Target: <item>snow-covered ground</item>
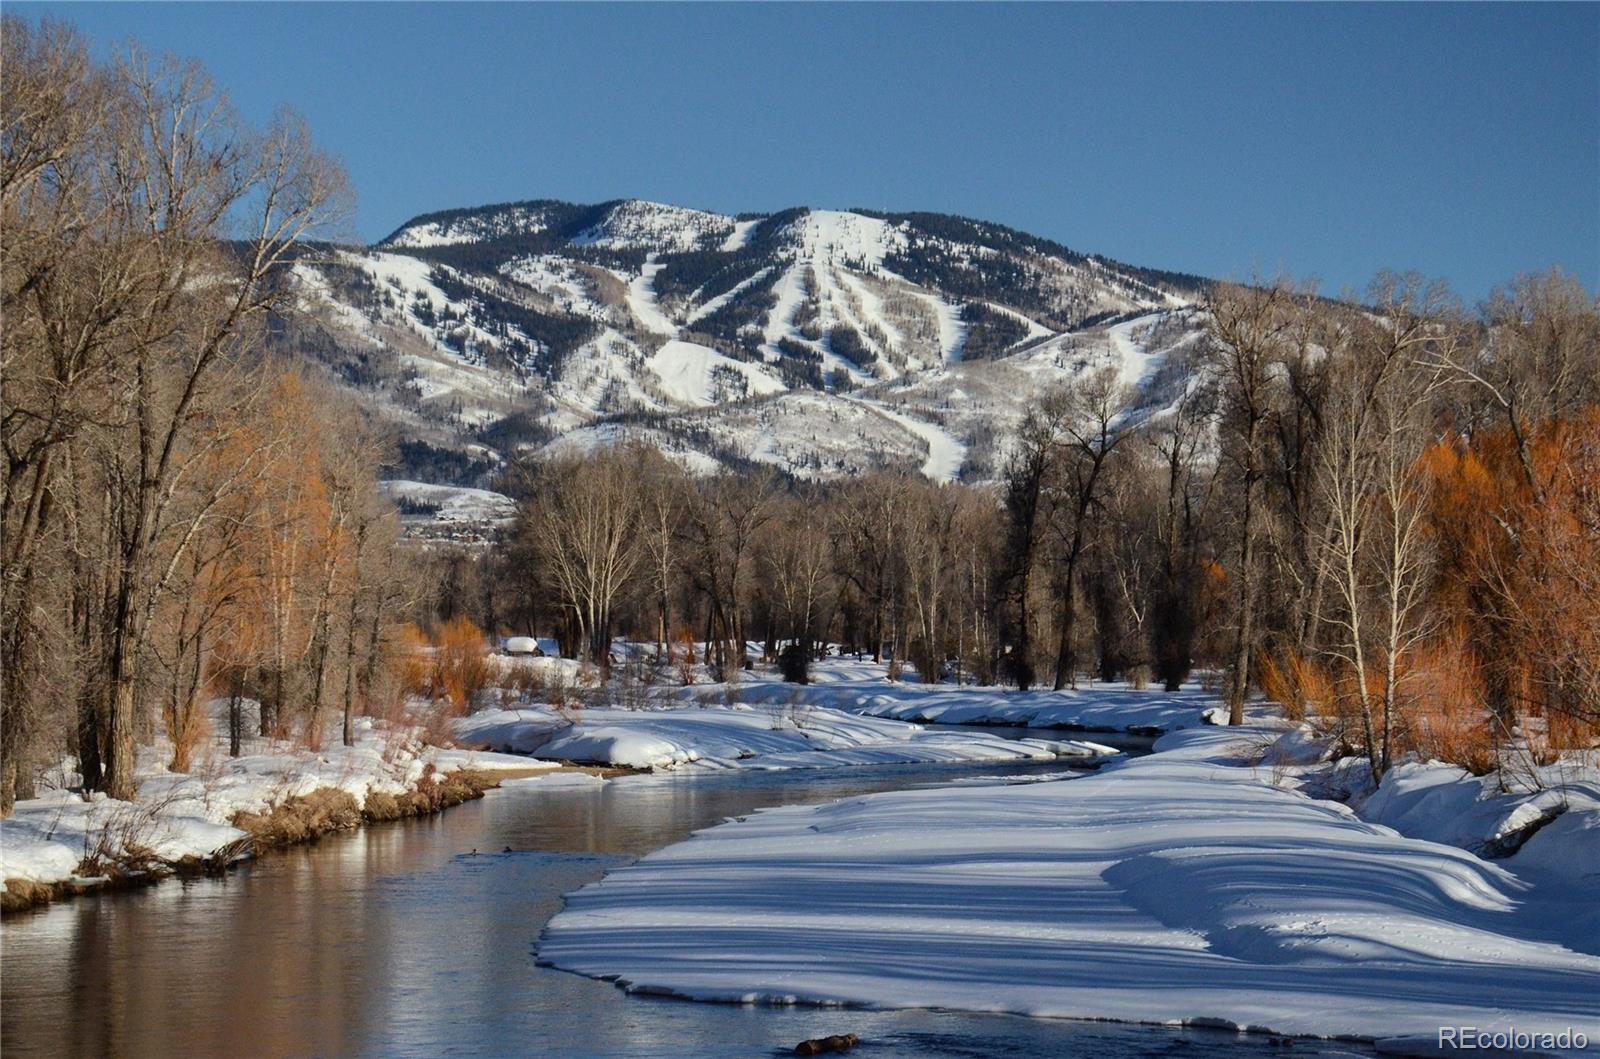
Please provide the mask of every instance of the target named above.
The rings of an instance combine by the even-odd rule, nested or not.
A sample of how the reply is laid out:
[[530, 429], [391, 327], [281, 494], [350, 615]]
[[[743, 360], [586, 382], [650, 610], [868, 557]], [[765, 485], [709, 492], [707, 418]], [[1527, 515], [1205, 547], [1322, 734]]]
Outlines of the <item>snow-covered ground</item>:
[[[834, 657], [813, 665], [810, 685], [786, 684], [772, 677], [758, 676], [739, 684], [738, 696], [745, 703], [765, 703], [792, 700], [870, 716], [925, 723], [1016, 726], [1038, 728], [1073, 728], [1087, 731], [1155, 733], [1202, 725], [1204, 712], [1219, 706], [1215, 695], [1194, 684], [1172, 694], [1157, 690], [1134, 690], [1122, 684], [1092, 684], [1077, 690], [1019, 692], [1010, 688], [946, 684], [925, 685], [912, 680], [886, 681], [884, 664]], [[690, 688], [669, 693], [687, 697], [703, 696], [707, 690]], [[1251, 715], [1264, 714], [1258, 707]]]
[[[1600, 749], [1569, 754], [1551, 765], [1507, 770], [1505, 775], [1473, 776], [1458, 767], [1437, 761], [1408, 761], [1390, 770], [1372, 794], [1354, 796], [1350, 802], [1364, 820], [1388, 826], [1407, 836], [1454, 845], [1498, 860], [1538, 887], [1542, 900], [1551, 907], [1564, 903], [1564, 937], [1580, 940], [1585, 951], [1600, 954]], [[1304, 788], [1316, 794], [1330, 783], [1337, 788], [1349, 762], [1339, 762], [1326, 771], [1310, 770], [1303, 781]]]
[[682, 767], [782, 769], [875, 764], [1076, 759], [1087, 761], [1115, 756], [1115, 750], [1081, 740], [1012, 740], [981, 732], [929, 731], [917, 725], [853, 714], [774, 697], [762, 705], [737, 704], [671, 705], [649, 709], [593, 708], [568, 711], [564, 716], [547, 707], [481, 711], [454, 723], [458, 743], [533, 755], [545, 760], [656, 769]]
[[447, 486], [401, 479], [390, 479], [378, 483], [384, 495], [392, 500], [402, 500], [436, 507], [437, 511], [432, 517], [438, 521], [489, 522], [507, 522], [515, 515], [515, 500], [503, 494], [487, 490], [456, 486]]
[[922, 474], [932, 480], [941, 482], [954, 481], [959, 475], [966, 453], [965, 444], [935, 424], [913, 418], [885, 407], [880, 403], [863, 398], [846, 397], [856, 403], [870, 408], [916, 435], [927, 444], [928, 455], [921, 468]]
[[578, 234], [572, 241], [574, 245], [606, 247], [616, 249], [649, 249], [668, 252], [681, 252], [721, 245], [731, 240], [738, 229], [733, 219], [706, 211], [635, 199], [616, 203], [598, 224]]
[[660, 387], [667, 396], [686, 405], [704, 407], [746, 395], [756, 396], [782, 392], [788, 388], [781, 380], [757, 365], [729, 358], [706, 346], [691, 342], [675, 339], [667, 342], [646, 361], [658, 378]]
[[903, 284], [906, 292], [929, 308], [937, 321], [941, 363], [955, 363], [961, 360], [967, 336], [967, 328], [961, 317], [960, 306], [952, 303], [939, 295], [926, 292], [905, 278], [883, 269], [885, 275]]
[[748, 244], [752, 230], [760, 223], [759, 219], [735, 222], [733, 229], [721, 245], [720, 249], [727, 251], [733, 251], [741, 249]]
[[1262, 754], [1284, 728], [1258, 726], [1246, 729], [1202, 728], [1166, 735], [1151, 756], [1129, 760], [1082, 778], [1024, 785], [967, 785], [869, 795], [830, 804], [768, 810], [699, 833], [571, 895], [540, 941], [540, 961], [589, 975], [613, 977], [634, 990], [730, 1001], [853, 1003], [1232, 1026], [1296, 1034], [1434, 1038], [1441, 1025], [1548, 1032], [1571, 1028], [1600, 1040], [1600, 937], [1572, 921], [1569, 895], [1531, 881], [1521, 864], [1548, 866], [1563, 850], [1595, 864], [1595, 813], [1570, 809], [1506, 861], [1488, 862], [1456, 847], [1410, 838], [1294, 789], [1297, 765]]
[[657, 254], [651, 253], [647, 257], [640, 274], [629, 281], [627, 292], [628, 305], [635, 318], [645, 330], [661, 335], [674, 336], [678, 333], [678, 327], [660, 310], [653, 285], [655, 275], [664, 267], [656, 261]]
[[258, 738], [249, 739], [243, 757], [227, 757], [225, 700], [213, 704], [213, 733], [218, 733], [188, 774], [167, 771], [170, 746], [141, 747], [138, 800], [128, 803], [60, 788], [17, 803], [14, 814], [0, 821], [0, 880], [19, 879], [46, 884], [74, 879], [83, 860], [98, 847], [114, 857], [132, 843], [147, 847], [158, 859], [172, 863], [188, 857], [205, 859], [247, 836], [229, 823], [240, 812], [264, 813], [287, 800], [325, 787], [346, 791], [361, 805], [373, 791], [398, 795], [414, 788], [429, 767], [441, 774], [463, 769], [520, 771], [554, 766], [509, 755], [422, 746], [406, 735], [359, 717], [355, 746], [344, 747], [334, 732], [328, 746], [317, 752]]

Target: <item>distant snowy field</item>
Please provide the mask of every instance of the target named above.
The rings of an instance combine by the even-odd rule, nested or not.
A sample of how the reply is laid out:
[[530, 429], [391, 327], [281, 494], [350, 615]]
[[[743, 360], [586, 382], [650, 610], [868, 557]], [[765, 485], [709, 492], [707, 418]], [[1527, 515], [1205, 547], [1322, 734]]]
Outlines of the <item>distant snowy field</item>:
[[515, 501], [505, 495], [487, 490], [456, 486], [439, 485], [400, 479], [380, 481], [380, 490], [389, 499], [437, 508], [437, 513], [431, 516], [438, 521], [499, 523], [509, 521], [515, 514]]
[[[714, 1000], [934, 1007], [1053, 1016], [1220, 1025], [1306, 1035], [1432, 1036], [1439, 1026], [1472, 1025], [1538, 1032], [1572, 1027], [1600, 1041], [1600, 937], [1572, 915], [1580, 892], [1594, 905], [1597, 804], [1574, 806], [1504, 862], [1488, 862], [1458, 848], [1412, 838], [1294, 790], [1297, 765], [1263, 757], [1283, 727], [1182, 731], [1159, 740], [1156, 752], [1077, 779], [1026, 785], [946, 787], [863, 796], [827, 805], [772, 809], [704, 831], [572, 894], [539, 943], [540, 961], [651, 992]], [[1581, 856], [1590, 873], [1552, 886], [1522, 877]]]

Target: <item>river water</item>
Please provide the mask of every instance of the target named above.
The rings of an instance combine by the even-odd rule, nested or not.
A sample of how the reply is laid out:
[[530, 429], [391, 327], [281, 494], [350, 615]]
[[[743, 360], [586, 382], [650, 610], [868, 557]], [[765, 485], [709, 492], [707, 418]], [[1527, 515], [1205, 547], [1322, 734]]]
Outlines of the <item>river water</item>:
[[[852, 1057], [1139, 1056], [1283, 1055], [1283, 1049], [1261, 1038], [1218, 1032], [926, 1011], [884, 1012], [716, 1005], [629, 995], [610, 984], [536, 965], [535, 948], [542, 925], [560, 908], [562, 895], [696, 830], [764, 806], [828, 800], [877, 791], [987, 777], [1035, 779], [1068, 771], [1051, 765], [892, 766], [763, 772], [695, 772], [629, 777], [591, 788], [549, 788], [540, 781], [517, 783], [435, 817], [371, 827], [259, 860], [221, 878], [167, 882], [149, 889], [86, 897], [9, 919], [0, 931], [0, 1051], [6, 1056], [753, 1056], [787, 1054], [804, 1038], [855, 1031], [864, 1041]], [[1292, 1054], [1353, 1054], [1353, 1046], [1298, 1042]]]

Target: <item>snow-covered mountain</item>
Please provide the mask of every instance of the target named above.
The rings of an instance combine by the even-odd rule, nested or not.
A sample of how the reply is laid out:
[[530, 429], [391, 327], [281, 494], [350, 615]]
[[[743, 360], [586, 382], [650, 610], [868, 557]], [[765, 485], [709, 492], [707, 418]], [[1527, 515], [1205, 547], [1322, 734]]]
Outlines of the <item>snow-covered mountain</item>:
[[1195, 339], [1192, 307], [1205, 281], [1083, 254], [1003, 226], [940, 214], [804, 209], [740, 218], [629, 199], [597, 205], [536, 201], [434, 213], [415, 218], [369, 249], [320, 247], [297, 263], [293, 278], [304, 304], [319, 309], [314, 323], [289, 325], [283, 341], [318, 358], [396, 425], [403, 439], [403, 477], [466, 485], [481, 484], [503, 460], [528, 447], [571, 448], [623, 437], [642, 437], [696, 469], [764, 461], [803, 477], [853, 473], [879, 466], [917, 468], [935, 478], [983, 478], [992, 473], [996, 444], [1030, 394], [1048, 383], [1102, 364], [1113, 364], [1147, 407], [1160, 407], [1185, 374], [1181, 354]]

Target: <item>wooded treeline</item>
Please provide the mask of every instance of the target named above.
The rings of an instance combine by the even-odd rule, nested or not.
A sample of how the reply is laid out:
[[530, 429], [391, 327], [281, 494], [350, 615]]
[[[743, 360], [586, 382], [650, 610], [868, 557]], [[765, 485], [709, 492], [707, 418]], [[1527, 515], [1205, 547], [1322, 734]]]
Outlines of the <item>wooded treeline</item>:
[[1001, 481], [992, 485], [938, 484], [888, 472], [828, 483], [787, 482], [773, 473], [692, 477], [655, 451], [630, 445], [525, 463], [509, 473], [505, 489], [520, 498], [518, 522], [493, 555], [450, 572], [440, 606], [497, 630], [557, 634], [566, 651], [608, 668], [614, 635], [655, 642], [663, 664], [707, 643], [713, 672], [734, 679], [753, 640], [795, 680], [826, 641], [905, 665], [913, 678], [1069, 687], [1086, 678], [1179, 686], [1199, 670], [1217, 681], [1237, 720], [1255, 688], [1300, 714], [1324, 716], [1377, 773], [1412, 748], [1485, 769], [1513, 742], [1541, 753], [1594, 740], [1600, 708], [1600, 324], [1594, 299], [1574, 280], [1554, 272], [1519, 278], [1470, 314], [1440, 285], [1384, 274], [1362, 298], [1333, 303], [1287, 281], [1213, 287], [1201, 331], [1174, 353], [1190, 383], [1167, 408], [1140, 411], [1112, 368], [1071, 379], [1033, 399], [1009, 441]]
[[302, 123], [285, 113], [261, 130], [244, 125], [199, 66], [131, 51], [99, 64], [69, 27], [6, 17], [3, 35], [3, 158], [0, 163], [3, 420], [3, 639], [0, 644], [0, 812], [30, 794], [39, 769], [74, 754], [86, 787], [129, 798], [135, 791], [136, 746], [164, 728], [179, 769], [204, 728], [203, 703], [217, 693], [260, 700], [260, 727], [316, 739], [326, 710], [349, 712], [378, 685], [381, 648], [400, 603], [392, 574], [397, 526], [375, 487], [382, 446], [357, 413], [328, 391], [261, 357], [260, 330], [272, 314], [293, 311], [283, 273], [301, 237], [340, 217], [349, 202], [342, 169], [313, 146]]

